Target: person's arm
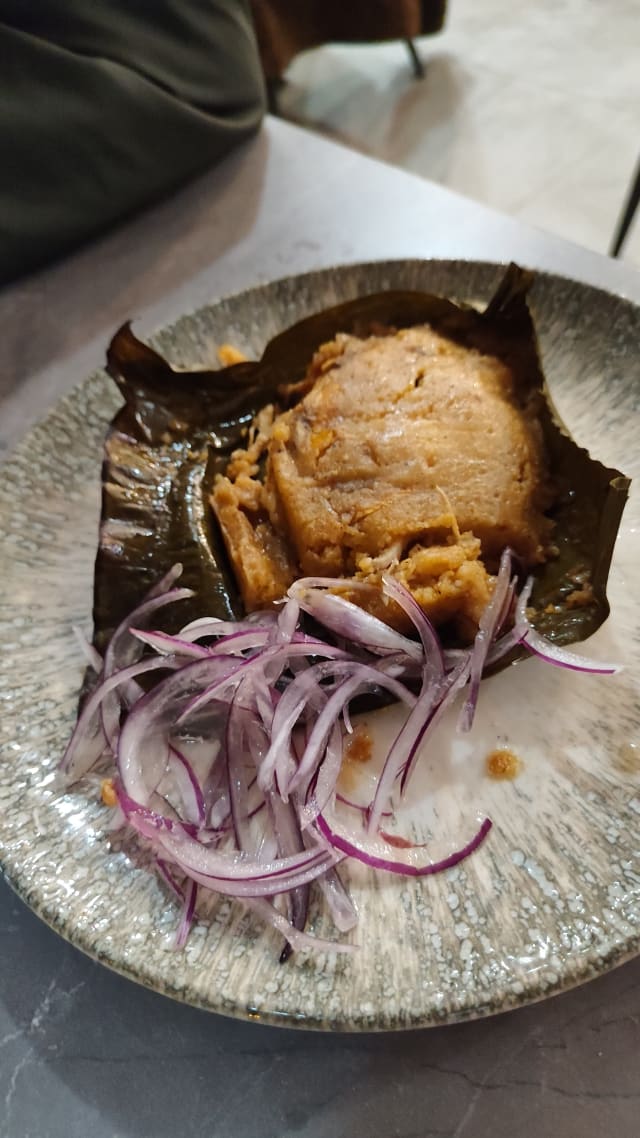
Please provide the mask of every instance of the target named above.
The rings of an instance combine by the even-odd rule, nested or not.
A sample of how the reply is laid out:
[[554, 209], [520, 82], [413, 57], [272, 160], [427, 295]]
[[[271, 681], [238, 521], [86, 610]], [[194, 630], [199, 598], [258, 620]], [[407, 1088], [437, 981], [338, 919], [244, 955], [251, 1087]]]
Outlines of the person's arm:
[[218, 160], [257, 129], [265, 109], [263, 81], [248, 5], [238, 0], [63, 0], [1, 0], [0, 15], [0, 285], [69, 250], [134, 211], [158, 199]]

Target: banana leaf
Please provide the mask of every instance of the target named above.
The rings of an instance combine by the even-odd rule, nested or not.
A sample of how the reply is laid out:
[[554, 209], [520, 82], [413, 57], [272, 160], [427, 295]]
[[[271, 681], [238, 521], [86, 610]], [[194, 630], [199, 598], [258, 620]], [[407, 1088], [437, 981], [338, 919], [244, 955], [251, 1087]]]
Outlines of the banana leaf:
[[[160, 354], [136, 338], [128, 323], [117, 331], [108, 349], [107, 369], [124, 396], [124, 404], [111, 423], [105, 443], [102, 510], [94, 592], [94, 639], [101, 650], [114, 628], [140, 600], [146, 590], [178, 560], [184, 564], [182, 583], [194, 589], [196, 596], [162, 621], [167, 628], [206, 613], [224, 618], [243, 615], [241, 600], [208, 499], [217, 473], [225, 470], [231, 451], [242, 443], [244, 430], [261, 407], [275, 400], [283, 407], [296, 398], [295, 384], [303, 379], [313, 351], [340, 331], [364, 334], [379, 323], [399, 328], [426, 322], [459, 344], [498, 356], [511, 368], [521, 400], [537, 400], [556, 496], [552, 512], [558, 554], [536, 570], [532, 603], [538, 629], [561, 645], [585, 639], [601, 625], [610, 612], [605, 588], [617, 533], [630, 482], [619, 471], [602, 465], [576, 444], [555, 411], [542, 372], [533, 322], [526, 299], [533, 275], [511, 265], [484, 313], [431, 294], [403, 291], [377, 293], [329, 308], [297, 323], [271, 340], [259, 361], [241, 363], [217, 370], [176, 371]], [[575, 607], [569, 598], [584, 583], [591, 583], [591, 602]]]

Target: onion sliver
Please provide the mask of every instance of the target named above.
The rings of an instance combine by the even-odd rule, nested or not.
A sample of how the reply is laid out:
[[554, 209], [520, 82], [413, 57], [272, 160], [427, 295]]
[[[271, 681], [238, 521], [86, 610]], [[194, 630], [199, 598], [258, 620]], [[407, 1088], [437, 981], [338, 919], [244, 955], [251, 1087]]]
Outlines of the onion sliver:
[[232, 853], [207, 846], [184, 832], [180, 833], [157, 827], [141, 814], [131, 813], [130, 818], [131, 825], [151, 842], [158, 854], [165, 859], [170, 860], [191, 878], [218, 892], [241, 898], [265, 896], [286, 892], [315, 878], [342, 859], [342, 853], [319, 846], [289, 857], [265, 862], [244, 853]]
[[611, 675], [622, 671], [622, 666], [618, 664], [597, 660], [579, 655], [563, 647], [549, 642], [530, 626], [521, 639], [521, 643], [532, 653], [549, 663], [570, 670], [594, 674]]
[[118, 687], [125, 686], [138, 676], [155, 670], [166, 669], [178, 666], [174, 660], [164, 657], [140, 661], [112, 674], [101, 681], [85, 702], [60, 764], [61, 769], [70, 783], [86, 774], [102, 755], [108, 742], [104, 732], [100, 710], [105, 699]]
[[469, 668], [469, 692], [460, 717], [460, 730], [467, 732], [471, 729], [477, 703], [482, 675], [491, 645], [505, 617], [505, 607], [510, 595], [512, 557], [509, 549], [505, 549], [502, 553], [499, 570], [490, 602], [483, 611], [471, 653]]
[[301, 609], [307, 613], [329, 630], [355, 645], [359, 645], [369, 651], [384, 654], [404, 654], [411, 659], [419, 661], [423, 658], [420, 645], [399, 633], [355, 604], [325, 589], [309, 587], [303, 590], [299, 581], [289, 591], [290, 596], [295, 597]]
[[[440, 873], [458, 864], [473, 853], [482, 843], [491, 829], [492, 824], [489, 818], [484, 819], [475, 835], [467, 844], [440, 860], [419, 865], [397, 858], [391, 858], [380, 842], [360, 841], [352, 832], [348, 834], [341, 831], [335, 823], [331, 824], [324, 815], [320, 814], [315, 821], [319, 831], [333, 849], [338, 850], [346, 856], [355, 858], [372, 868], [406, 876], [422, 877]], [[415, 852], [415, 849], [424, 847], [416, 847], [406, 853]]]

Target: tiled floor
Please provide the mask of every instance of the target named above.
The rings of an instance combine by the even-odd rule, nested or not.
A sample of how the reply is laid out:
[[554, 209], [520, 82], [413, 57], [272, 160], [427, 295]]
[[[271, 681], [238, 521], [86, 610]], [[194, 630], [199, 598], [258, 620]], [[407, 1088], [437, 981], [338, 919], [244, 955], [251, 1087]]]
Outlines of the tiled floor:
[[[328, 46], [298, 57], [290, 67], [279, 104], [284, 115], [372, 154], [595, 250], [606, 253], [640, 149], [640, 0], [452, 0], [444, 33], [417, 42], [426, 67], [426, 78], [415, 81], [403, 43], [356, 46]], [[624, 259], [640, 267], [640, 211], [624, 249]]]

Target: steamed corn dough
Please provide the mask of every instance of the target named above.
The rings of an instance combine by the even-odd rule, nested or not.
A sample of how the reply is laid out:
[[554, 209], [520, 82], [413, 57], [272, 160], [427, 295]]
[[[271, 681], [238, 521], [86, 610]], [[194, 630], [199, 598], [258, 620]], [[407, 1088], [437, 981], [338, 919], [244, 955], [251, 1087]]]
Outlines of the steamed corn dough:
[[[527, 568], [547, 558], [552, 523], [543, 515], [552, 500], [535, 406], [519, 406], [510, 370], [498, 359], [451, 342], [426, 325], [360, 338], [342, 333], [316, 353], [307, 372], [304, 398], [280, 415], [272, 405], [263, 410], [253, 424], [245, 448], [234, 452], [225, 475], [216, 482], [212, 502], [247, 610], [255, 610], [281, 597], [293, 580], [303, 575], [348, 576], [378, 584], [385, 571], [405, 584], [426, 613], [438, 626], [451, 621], [462, 638], [471, 637], [492, 590], [492, 572], [505, 545], [513, 548]], [[354, 591], [351, 598], [399, 627], [403, 616], [376, 593]]]

